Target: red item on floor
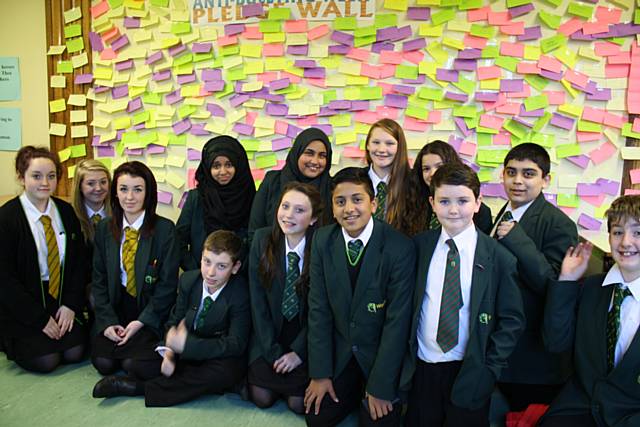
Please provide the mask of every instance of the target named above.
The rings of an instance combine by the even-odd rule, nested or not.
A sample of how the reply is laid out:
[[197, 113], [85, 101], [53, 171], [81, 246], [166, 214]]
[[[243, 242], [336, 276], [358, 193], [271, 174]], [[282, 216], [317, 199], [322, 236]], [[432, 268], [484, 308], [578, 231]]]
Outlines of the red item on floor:
[[506, 427], [535, 427], [540, 418], [545, 414], [548, 408], [548, 405], [540, 404], [530, 404], [525, 411], [519, 412], [508, 412], [506, 418]]

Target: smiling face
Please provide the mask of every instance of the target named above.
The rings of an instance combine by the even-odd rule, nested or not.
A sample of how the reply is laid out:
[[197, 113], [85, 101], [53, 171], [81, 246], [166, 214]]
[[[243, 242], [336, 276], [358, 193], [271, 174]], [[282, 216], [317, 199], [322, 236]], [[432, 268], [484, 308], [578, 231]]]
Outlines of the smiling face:
[[233, 262], [232, 257], [226, 252], [217, 253], [204, 249], [202, 253], [201, 264], [201, 275], [210, 293], [215, 291], [228, 282], [232, 275], [237, 273], [239, 270], [241, 265], [240, 261]]
[[370, 137], [367, 143], [366, 148], [372, 161], [375, 172], [382, 178], [389, 173], [393, 164], [398, 148], [398, 141], [381, 127], [377, 127], [371, 131]]
[[517, 160], [511, 159], [503, 169], [503, 184], [512, 207], [515, 209], [532, 201], [549, 185], [550, 175], [543, 176], [542, 170], [536, 163], [530, 160]]
[[356, 237], [360, 235], [366, 226], [377, 206], [375, 198], [372, 199], [365, 189], [364, 185], [347, 182], [342, 182], [335, 187], [332, 196], [332, 200], [333, 214], [336, 220], [345, 230], [349, 236]]
[[117, 178], [117, 197], [120, 205], [129, 224], [131, 224], [141, 215], [144, 210], [144, 203], [146, 192], [146, 186], [143, 177], [133, 176], [124, 173]]
[[436, 188], [434, 196], [430, 197], [432, 208], [443, 228], [450, 237], [454, 237], [466, 229], [473, 221], [473, 216], [480, 209], [481, 201], [481, 196], [476, 199], [473, 192], [470, 188], [463, 185], [451, 185], [445, 184]]
[[292, 190], [284, 194], [277, 212], [277, 221], [284, 235], [288, 237], [290, 241], [298, 241], [303, 237], [306, 232], [307, 228], [315, 223], [317, 219], [313, 217], [312, 205], [308, 196], [298, 191]]
[[108, 193], [109, 181], [106, 173], [102, 171], [87, 171], [85, 174], [80, 187], [84, 200], [94, 211], [98, 211], [103, 205]]
[[235, 174], [235, 168], [229, 158], [225, 156], [217, 156], [212, 163], [210, 171], [212, 177], [218, 184], [223, 186], [228, 184], [233, 178]]
[[640, 223], [634, 218], [627, 217], [622, 219], [619, 223], [611, 224], [609, 235], [609, 241], [611, 248], [612, 257], [619, 267], [625, 281], [630, 282], [640, 277]]
[[323, 142], [319, 140], [314, 140], [308, 144], [298, 159], [297, 165], [301, 173], [306, 177], [312, 179], [316, 178], [322, 174], [327, 165], [327, 149]]
[[37, 207], [44, 209], [51, 195], [55, 192], [57, 185], [57, 179], [56, 166], [50, 159], [42, 157], [36, 157], [31, 160], [28, 167], [20, 181], [24, 188], [25, 193], [28, 199]]
[[426, 183], [428, 187], [431, 183], [431, 178], [438, 168], [444, 164], [442, 159], [439, 155], [430, 153], [422, 156], [422, 176], [425, 183]]

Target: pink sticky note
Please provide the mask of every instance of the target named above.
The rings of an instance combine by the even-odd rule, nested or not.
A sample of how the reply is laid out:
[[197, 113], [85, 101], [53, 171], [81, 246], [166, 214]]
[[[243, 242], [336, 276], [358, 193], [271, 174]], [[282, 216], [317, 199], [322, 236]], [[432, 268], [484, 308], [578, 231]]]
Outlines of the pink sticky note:
[[308, 27], [307, 20], [289, 20], [285, 21], [284, 28], [285, 32], [290, 33], [302, 33], [307, 32]]
[[490, 6], [486, 6], [481, 8], [469, 10], [467, 13], [467, 21], [470, 22], [475, 22], [485, 20], [489, 19], [488, 18], [488, 13], [491, 11]]
[[616, 128], [621, 129], [626, 122], [627, 124], [627, 120], [624, 116], [608, 112], [606, 112], [604, 116], [604, 125]]
[[251, 169], [251, 173], [254, 180], [263, 180], [266, 174], [266, 170], [262, 169]]
[[246, 25], [245, 30], [242, 34], [241, 32], [241, 37], [250, 40], [262, 40], [263, 38], [263, 34], [260, 30], [258, 26], [247, 26]]
[[494, 116], [487, 114], [482, 114], [480, 118], [480, 126], [493, 129], [499, 130], [502, 126], [504, 119], [500, 117]]
[[219, 46], [226, 46], [236, 44], [238, 43], [238, 39], [237, 35], [234, 35], [230, 36], [222, 36], [218, 37], [217, 42]]
[[565, 103], [565, 92], [563, 91], [546, 91], [542, 92], [547, 96], [549, 104], [552, 105], [561, 105]]
[[538, 61], [538, 66], [542, 69], [550, 71], [556, 73], [562, 72], [562, 63], [555, 58], [545, 55], [541, 55]]
[[274, 130], [276, 134], [283, 135], [287, 135], [287, 132], [289, 125], [288, 123], [280, 120], [276, 120]]
[[501, 78], [501, 69], [497, 66], [493, 65], [493, 66], [478, 67], [477, 72], [477, 76], [479, 80], [484, 80], [488, 79]]
[[315, 27], [308, 31], [307, 36], [308, 40], [314, 40], [318, 38], [322, 37], [330, 32], [330, 28], [327, 24], [323, 24], [316, 27]]
[[635, 132], [640, 132], [640, 118], [635, 118], [632, 127], [632, 131]]
[[402, 56], [403, 55], [399, 52], [387, 51], [382, 51], [379, 56], [379, 62], [382, 64], [401, 64], [403, 59]]
[[367, 77], [375, 79], [379, 79], [380, 77], [380, 69], [378, 66], [370, 65], [366, 63], [362, 63], [360, 72], [361, 76]]
[[357, 122], [361, 123], [370, 124], [370, 125], [378, 121], [378, 116], [376, 112], [364, 110], [365, 111], [358, 111], [354, 116], [354, 120]]
[[263, 56], [268, 57], [279, 57], [284, 55], [284, 46], [283, 44], [275, 43], [268, 43], [263, 45]]
[[426, 122], [428, 123], [435, 124], [440, 123], [442, 119], [442, 111], [438, 111], [430, 110]]
[[528, 62], [519, 62], [517, 65], [517, 72], [521, 74], [538, 74], [540, 73], [540, 69], [536, 63]]
[[499, 28], [500, 32], [507, 35], [522, 35], [525, 33], [525, 29], [524, 22], [520, 21], [507, 25], [501, 25]]
[[171, 205], [172, 203], [173, 194], [170, 192], [158, 190], [157, 193], [157, 199], [158, 203], [164, 204], [167, 205]]
[[603, 123], [604, 119], [605, 111], [600, 109], [599, 109], [586, 106], [583, 108], [582, 119], [585, 120], [597, 123]]
[[619, 23], [622, 11], [621, 9], [613, 8], [609, 8], [602, 6], [597, 6], [595, 16], [597, 21], [610, 24], [614, 24]]
[[423, 121], [407, 116], [405, 116], [403, 125], [403, 129], [411, 131], [424, 132], [427, 130], [429, 124], [427, 122]]
[[576, 131], [576, 138], [578, 143], [589, 142], [598, 141], [602, 138], [602, 134], [598, 132], [586, 132]]
[[605, 78], [625, 78], [629, 76], [630, 66], [627, 64], [605, 64]]
[[504, 145], [508, 146], [511, 145], [510, 134], [505, 132], [506, 133], [502, 133], [502, 132], [495, 135], [493, 135], [492, 140], [493, 144], [498, 145]]
[[640, 183], [640, 169], [634, 169], [629, 171], [630, 179], [632, 184], [636, 184]]
[[107, 0], [102, 0], [101, 2], [90, 8], [93, 20], [99, 17], [105, 13], [109, 10], [109, 6]]
[[279, 159], [278, 161], [277, 159], [277, 164], [271, 169], [273, 170], [281, 170], [284, 166], [286, 162], [287, 161], [283, 160]]
[[617, 147], [613, 144], [610, 141], [605, 142], [599, 147], [589, 152], [589, 156], [594, 164], [599, 164], [610, 158], [614, 154], [617, 152]]
[[106, 48], [101, 52], [100, 53], [100, 59], [105, 60], [109, 60], [117, 58], [117, 53], [111, 48]]
[[377, 106], [376, 108], [376, 112], [378, 119], [379, 120], [385, 118], [396, 120], [398, 119], [400, 109], [392, 107], [386, 106]]
[[586, 22], [582, 27], [583, 35], [591, 35], [596, 34], [607, 33], [609, 29], [609, 24], [605, 22]]
[[481, 37], [479, 37], [473, 36], [469, 34], [465, 34], [464, 38], [463, 39], [463, 44], [468, 48], [484, 49], [488, 43], [488, 39]]
[[625, 189], [624, 194], [625, 195], [640, 195], [640, 189]]
[[416, 50], [415, 51], [407, 52], [402, 52], [402, 57], [409, 62], [410, 62], [417, 65], [424, 59], [425, 55], [422, 51]]
[[347, 53], [346, 57], [357, 60], [363, 62], [365, 62], [369, 60], [370, 53], [368, 50], [357, 48], [351, 48], [349, 52]]
[[520, 105], [522, 104], [516, 103], [505, 103], [496, 107], [496, 112], [502, 114], [516, 115], [519, 114], [520, 110]]
[[583, 27], [583, 21], [577, 17], [573, 17], [560, 25], [558, 29], [558, 32], [568, 37], [569, 36], [577, 31]]
[[488, 22], [491, 25], [505, 25], [511, 23], [510, 17], [508, 11], [500, 12], [489, 11], [487, 14]]
[[348, 146], [343, 148], [342, 157], [347, 158], [364, 158], [365, 154], [366, 153], [358, 148], [360, 147]]
[[594, 51], [596, 55], [601, 56], [610, 56], [619, 54], [621, 50], [620, 46], [614, 43], [610, 42], [594, 42]]
[[475, 143], [464, 141], [461, 145], [459, 151], [460, 154], [470, 156], [474, 156], [477, 150], [477, 146]]
[[580, 196], [580, 199], [590, 204], [595, 207], [600, 207], [604, 201], [606, 197], [606, 195], [601, 193], [602, 194], [600, 194], [596, 196]]
[[501, 42], [500, 45], [500, 54], [502, 55], [522, 58], [524, 55], [524, 45], [519, 43]]

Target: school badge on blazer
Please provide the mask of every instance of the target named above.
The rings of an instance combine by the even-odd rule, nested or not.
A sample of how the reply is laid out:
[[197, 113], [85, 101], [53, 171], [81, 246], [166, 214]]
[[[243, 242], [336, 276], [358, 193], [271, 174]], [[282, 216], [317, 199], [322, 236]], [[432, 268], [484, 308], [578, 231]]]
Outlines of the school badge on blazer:
[[482, 324], [488, 325], [488, 324], [492, 317], [490, 314], [486, 313], [480, 313], [478, 317], [479, 317], [479, 322]]
[[371, 302], [367, 304], [367, 310], [372, 313], [376, 313], [377, 311], [382, 309], [384, 308], [386, 304], [386, 300], [381, 303], [377, 303]]
[[152, 285], [156, 283], [157, 281], [157, 259], [154, 259], [150, 265], [148, 266], [144, 280], [145, 284]]

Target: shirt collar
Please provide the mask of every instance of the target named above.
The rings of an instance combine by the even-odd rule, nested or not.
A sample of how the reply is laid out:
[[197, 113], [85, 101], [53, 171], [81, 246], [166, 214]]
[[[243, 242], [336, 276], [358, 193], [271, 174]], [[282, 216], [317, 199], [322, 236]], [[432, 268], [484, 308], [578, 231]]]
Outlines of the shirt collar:
[[369, 221], [359, 236], [353, 237], [350, 236], [342, 226], [341, 228], [346, 245], [349, 242], [355, 240], [361, 240], [365, 248], [367, 244], [372, 235], [373, 231], [374, 223], [372, 216]]
[[23, 192], [20, 197], [21, 204], [25, 210], [25, 213], [30, 223], [34, 223], [40, 220], [43, 215], [48, 215], [51, 219], [52, 215], [52, 208], [51, 210], [52, 202], [50, 198], [48, 202], [47, 206], [44, 212], [40, 212], [35, 206], [28, 198], [25, 192]]
[[388, 173], [385, 177], [381, 178], [376, 174], [373, 168], [372, 164], [369, 169], [368, 174], [372, 182], [374, 190], [380, 182], [384, 182], [388, 184], [389, 177]]
[[617, 263], [609, 270], [603, 281], [602, 286], [607, 286], [620, 283], [622, 284], [630, 290], [633, 296], [636, 301], [640, 302], [640, 277], [630, 282], [625, 282], [621, 272]]
[[135, 220], [133, 224], [129, 224], [126, 219], [125, 215], [123, 213], [123, 221], [122, 228], [130, 227], [137, 231], [142, 227], [144, 220], [146, 211], [143, 211], [141, 215]]
[[457, 248], [460, 253], [464, 252], [468, 248], [473, 247], [473, 243], [477, 238], [477, 231], [475, 226], [472, 221], [463, 231], [454, 237], [450, 237], [446, 231], [442, 227], [438, 245], [443, 245], [448, 248], [446, 241], [451, 238], [453, 239], [455, 244]]
[[514, 220], [519, 222], [527, 210], [533, 203], [535, 199], [526, 204], [519, 207], [515, 209], [513, 209], [510, 202], [507, 202], [505, 211], [503, 212], [509, 211], [511, 212]]
[[298, 256], [300, 260], [304, 260], [304, 251], [306, 243], [306, 237], [303, 237], [302, 239], [295, 248], [291, 248], [285, 236], [285, 255], [291, 252], [295, 252]]
[[101, 219], [106, 217], [105, 205], [103, 204], [101, 208], [97, 211], [94, 211], [89, 205], [85, 204], [85, 209], [90, 220], [92, 216], [96, 214], [100, 215]]
[[222, 290], [227, 286], [228, 282], [227, 282], [223, 285], [217, 290], [214, 293], [210, 293], [207, 286], [205, 281], [203, 279], [202, 283], [202, 287], [203, 289], [201, 301], [205, 299], [207, 297], [211, 297], [211, 298], [214, 302], [218, 297]]

